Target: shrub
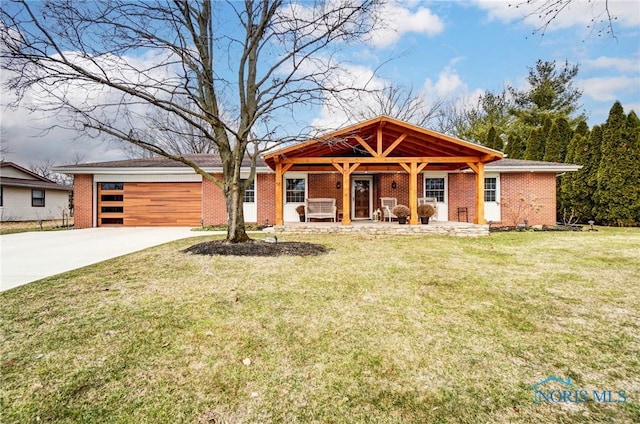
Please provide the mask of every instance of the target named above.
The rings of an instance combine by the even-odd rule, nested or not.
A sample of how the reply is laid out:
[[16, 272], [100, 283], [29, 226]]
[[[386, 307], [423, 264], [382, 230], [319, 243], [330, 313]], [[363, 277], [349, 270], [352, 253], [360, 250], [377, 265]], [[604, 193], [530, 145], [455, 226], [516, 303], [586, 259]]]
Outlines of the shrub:
[[406, 206], [401, 204], [396, 206], [392, 209], [392, 212], [395, 216], [400, 217], [406, 217], [410, 215], [410, 209]]
[[423, 204], [418, 206], [417, 213], [419, 217], [428, 217], [428, 218], [432, 217], [435, 213], [435, 208], [432, 206], [428, 204]]

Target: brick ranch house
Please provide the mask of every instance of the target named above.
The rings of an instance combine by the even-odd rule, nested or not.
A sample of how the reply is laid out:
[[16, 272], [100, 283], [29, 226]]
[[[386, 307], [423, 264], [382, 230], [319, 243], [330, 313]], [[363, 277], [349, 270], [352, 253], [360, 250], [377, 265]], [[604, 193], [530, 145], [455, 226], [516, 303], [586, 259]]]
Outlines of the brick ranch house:
[[[437, 221], [502, 222], [508, 226], [511, 212], [502, 200], [516, 201], [523, 195], [535, 199], [541, 210], [527, 217], [530, 225], [542, 224], [553, 225], [556, 221], [556, 179], [558, 174], [578, 170], [578, 165], [508, 159], [500, 152], [387, 117], [382, 116], [328, 134], [323, 137], [276, 150], [264, 156], [258, 164], [253, 185], [245, 192], [244, 215], [247, 223], [280, 225], [300, 221], [295, 208], [310, 198], [335, 198], [341, 224], [349, 225], [352, 221], [373, 219], [383, 197], [397, 198], [397, 203], [409, 206], [412, 212], [409, 224], [419, 223], [416, 212], [419, 197], [437, 198]], [[57, 167], [55, 171], [74, 175], [75, 228], [102, 226], [191, 226], [225, 224], [227, 220], [223, 195], [220, 189], [183, 164], [163, 158], [152, 158], [93, 163]], [[211, 174], [221, 178], [222, 168], [218, 155], [184, 155]], [[245, 161], [245, 176], [249, 174], [249, 162]]]

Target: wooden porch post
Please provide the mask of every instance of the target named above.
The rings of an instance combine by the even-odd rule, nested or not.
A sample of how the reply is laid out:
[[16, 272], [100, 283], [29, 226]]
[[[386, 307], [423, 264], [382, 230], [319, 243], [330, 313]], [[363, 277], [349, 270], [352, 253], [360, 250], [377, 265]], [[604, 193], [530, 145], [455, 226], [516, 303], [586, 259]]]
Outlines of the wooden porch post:
[[411, 212], [409, 220], [409, 224], [418, 224], [419, 222], [417, 211], [417, 205], [418, 199], [417, 186], [418, 188], [417, 179], [418, 173], [422, 171], [426, 167], [428, 163], [426, 162], [420, 164], [419, 166], [417, 162], [412, 162], [408, 165], [404, 163], [399, 163], [405, 171], [409, 173], [409, 208]]
[[283, 180], [282, 163], [276, 163], [275, 184], [275, 196], [276, 210], [275, 225], [283, 225]]
[[477, 169], [476, 170], [476, 216], [473, 223], [480, 224], [484, 224], [486, 223], [484, 215], [484, 192], [485, 188], [484, 183], [484, 163], [480, 162], [475, 164]]
[[284, 174], [294, 165], [292, 164], [283, 164], [280, 162], [276, 162], [275, 191], [276, 213], [276, 220], [275, 225], [284, 225], [283, 216], [283, 201], [284, 203], [283, 178]]
[[342, 225], [351, 225], [350, 212], [350, 179], [349, 164], [344, 162], [344, 172], [342, 172], [342, 207], [343, 211], [342, 218]]
[[343, 225], [351, 225], [350, 211], [351, 201], [350, 194], [351, 190], [350, 183], [350, 176], [355, 170], [359, 165], [358, 163], [351, 165], [348, 161], [341, 164], [335, 163], [331, 164], [342, 174], [342, 204], [343, 212], [342, 221]]
[[409, 179], [409, 206], [411, 213], [409, 221], [409, 224], [413, 225], [418, 224], [417, 205], [417, 162], [410, 162]]

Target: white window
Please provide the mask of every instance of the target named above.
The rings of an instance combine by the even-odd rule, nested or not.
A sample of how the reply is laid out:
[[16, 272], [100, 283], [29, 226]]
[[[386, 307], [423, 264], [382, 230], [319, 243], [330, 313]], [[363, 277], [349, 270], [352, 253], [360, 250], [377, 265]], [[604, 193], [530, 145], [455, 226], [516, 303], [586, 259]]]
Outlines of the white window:
[[[243, 202], [246, 203], [255, 203], [255, 179], [245, 190], [243, 196]], [[243, 184], [246, 180], [242, 180]]]
[[301, 178], [287, 178], [285, 184], [286, 189], [285, 194], [285, 199], [286, 203], [304, 203], [306, 190], [305, 191], [306, 184], [306, 180]]
[[445, 202], [445, 178], [429, 178], [425, 178], [425, 197], [431, 197], [435, 198], [439, 202]]
[[489, 177], [484, 179], [484, 202], [497, 202], [497, 177]]

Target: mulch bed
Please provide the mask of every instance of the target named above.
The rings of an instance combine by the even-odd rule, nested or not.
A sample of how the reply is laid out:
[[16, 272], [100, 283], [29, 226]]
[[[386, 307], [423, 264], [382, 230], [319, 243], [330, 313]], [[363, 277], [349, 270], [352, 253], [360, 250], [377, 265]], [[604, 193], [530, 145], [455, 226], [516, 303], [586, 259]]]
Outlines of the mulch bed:
[[227, 243], [223, 241], [217, 240], [197, 244], [183, 250], [182, 252], [201, 255], [244, 256], [256, 256], [265, 257], [286, 255], [297, 256], [314, 256], [327, 253], [329, 250], [322, 245], [302, 242], [267, 242], [260, 240], [253, 240], [242, 243]]

